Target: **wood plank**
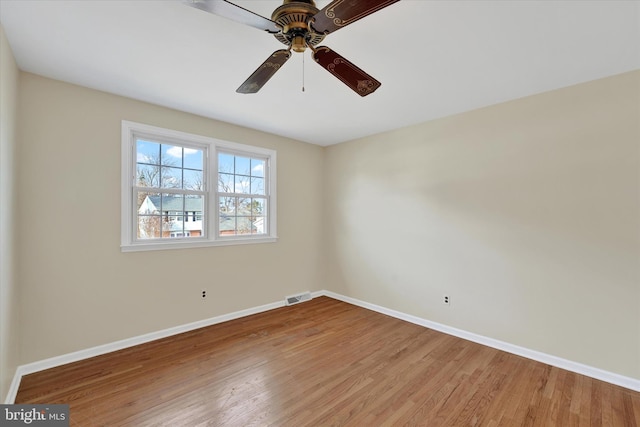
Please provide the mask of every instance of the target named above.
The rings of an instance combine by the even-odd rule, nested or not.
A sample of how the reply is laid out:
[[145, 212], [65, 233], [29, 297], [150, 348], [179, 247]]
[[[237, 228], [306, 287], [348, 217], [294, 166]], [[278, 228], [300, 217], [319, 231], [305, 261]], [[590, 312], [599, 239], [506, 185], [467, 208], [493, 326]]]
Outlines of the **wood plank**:
[[71, 425], [142, 426], [147, 425], [196, 426], [315, 426], [319, 425], [366, 426], [428, 425], [433, 426], [481, 425], [490, 426], [640, 426], [640, 393], [635, 392], [447, 335], [326, 297], [320, 297], [304, 303], [246, 317], [25, 376], [18, 392], [16, 403], [66, 403], [70, 405]]

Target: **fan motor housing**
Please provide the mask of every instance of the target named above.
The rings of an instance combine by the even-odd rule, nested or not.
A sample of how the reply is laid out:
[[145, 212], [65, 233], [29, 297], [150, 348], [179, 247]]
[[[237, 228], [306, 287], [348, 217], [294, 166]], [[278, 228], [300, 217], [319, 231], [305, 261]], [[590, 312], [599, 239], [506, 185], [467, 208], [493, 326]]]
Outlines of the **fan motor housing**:
[[284, 4], [276, 9], [272, 15], [271, 20], [277, 23], [282, 28], [281, 32], [274, 35], [279, 41], [286, 45], [291, 47], [295, 52], [304, 52], [308, 45], [314, 46], [324, 39], [324, 35], [315, 33], [309, 29], [309, 20], [319, 11], [312, 0], [284, 0]]

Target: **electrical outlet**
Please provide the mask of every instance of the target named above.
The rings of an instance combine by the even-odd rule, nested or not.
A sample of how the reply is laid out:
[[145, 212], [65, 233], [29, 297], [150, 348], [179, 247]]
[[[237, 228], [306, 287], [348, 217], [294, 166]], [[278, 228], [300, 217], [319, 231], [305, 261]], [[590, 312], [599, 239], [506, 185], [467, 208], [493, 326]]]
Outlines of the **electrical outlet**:
[[202, 290], [201, 293], [201, 295], [203, 299], [206, 298], [207, 294], [206, 296], [207, 291], [206, 290]]
[[449, 296], [448, 295], [444, 295], [443, 299], [443, 303], [446, 305], [450, 305], [450, 303], [451, 301]]

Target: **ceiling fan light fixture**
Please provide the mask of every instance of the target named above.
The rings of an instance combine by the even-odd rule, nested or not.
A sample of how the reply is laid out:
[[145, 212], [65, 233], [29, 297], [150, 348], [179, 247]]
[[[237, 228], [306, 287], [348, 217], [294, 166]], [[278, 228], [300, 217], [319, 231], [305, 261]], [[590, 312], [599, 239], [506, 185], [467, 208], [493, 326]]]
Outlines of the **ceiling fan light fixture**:
[[291, 42], [291, 46], [292, 50], [296, 52], [301, 53], [305, 51], [307, 47], [307, 44], [303, 35], [296, 35], [298, 36], [294, 36]]

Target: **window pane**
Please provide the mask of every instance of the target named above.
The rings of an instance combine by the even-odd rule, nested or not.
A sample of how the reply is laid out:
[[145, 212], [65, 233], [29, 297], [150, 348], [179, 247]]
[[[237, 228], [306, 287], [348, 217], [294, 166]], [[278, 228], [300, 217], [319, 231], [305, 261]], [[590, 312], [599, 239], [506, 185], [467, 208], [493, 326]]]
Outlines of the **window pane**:
[[248, 234], [252, 234], [253, 224], [250, 217], [244, 216], [238, 216], [237, 219], [237, 234], [242, 235]]
[[160, 170], [158, 166], [153, 166], [159, 164], [160, 154], [160, 144], [142, 140], [136, 140], [136, 186], [149, 187], [160, 187]]
[[265, 161], [261, 159], [251, 159], [251, 175], [255, 177], [264, 177], [265, 163]]
[[138, 192], [136, 197], [137, 213], [137, 230], [136, 234], [138, 239], [148, 239], [159, 238], [161, 235], [161, 219], [160, 212], [161, 197], [159, 193], [145, 192]]
[[249, 216], [251, 215], [251, 199], [245, 198], [238, 198], [237, 203], [237, 213], [238, 215]]
[[171, 222], [167, 223], [163, 230], [163, 237], [167, 237], [167, 233], [169, 238], [182, 237], [184, 234], [184, 215], [176, 215], [171, 217]]
[[265, 194], [264, 183], [264, 178], [255, 177], [251, 177], [251, 184], [250, 193], [253, 194], [259, 195], [263, 195]]
[[218, 158], [218, 171], [233, 174], [234, 172], [234, 156], [230, 154], [223, 153], [219, 153]]
[[183, 165], [182, 161], [183, 157], [183, 147], [171, 145], [163, 144], [161, 146], [161, 164], [165, 166], [171, 166], [182, 167]]
[[236, 156], [235, 159], [235, 174], [247, 175], [248, 177], [250, 174], [251, 167], [250, 164], [250, 159], [245, 157]]
[[184, 171], [184, 179], [183, 183], [184, 185], [184, 189], [200, 191], [205, 191], [203, 177], [203, 171], [190, 170], [186, 169]]
[[265, 214], [266, 214], [266, 200], [264, 199], [252, 199], [251, 206], [251, 215], [254, 216], [261, 216]]
[[142, 140], [136, 140], [136, 162], [139, 163], [158, 165], [160, 164], [160, 144]]
[[253, 218], [253, 234], [265, 234], [266, 232], [266, 228], [265, 223], [266, 225], [265, 217], [263, 216], [258, 216]]
[[219, 200], [219, 210], [220, 214], [228, 214], [235, 215], [236, 209], [236, 198], [234, 197], [220, 197]]
[[173, 167], [166, 167], [162, 166], [161, 169], [161, 188], [182, 188], [182, 169]]
[[184, 210], [184, 195], [168, 194], [163, 194], [162, 196], [161, 209], [165, 216], [174, 216], [177, 214], [181, 214]]
[[160, 214], [160, 208], [161, 198], [159, 193], [147, 192], [141, 191], [137, 193], [136, 201], [137, 199], [136, 209], [137, 207], [137, 213], [143, 215]]
[[219, 235], [224, 236], [235, 235], [236, 225], [236, 216], [220, 213], [219, 218]]
[[235, 188], [234, 192], [237, 193], [241, 193], [245, 194], [249, 193], [250, 189], [250, 177], [242, 175], [236, 175], [235, 178]]
[[185, 169], [186, 168], [202, 171], [204, 169], [203, 164], [204, 166], [204, 157], [203, 152], [204, 151], [190, 148], [184, 148], [183, 159]]
[[192, 215], [201, 215], [203, 209], [204, 201], [203, 196], [190, 195], [185, 197], [185, 211], [189, 212]]
[[159, 179], [160, 175], [160, 170], [159, 166], [147, 165], [138, 163], [136, 166], [136, 186], [143, 187], [153, 187], [158, 188], [160, 185]]
[[234, 187], [234, 175], [226, 173], [218, 173], [218, 191], [225, 193], [233, 193]]
[[204, 196], [185, 196], [185, 209], [186, 213], [184, 226], [185, 232], [189, 235], [185, 237], [199, 237], [204, 235], [202, 216], [204, 204]]
[[158, 215], [138, 215], [137, 239], [152, 239], [161, 237], [161, 217]]

